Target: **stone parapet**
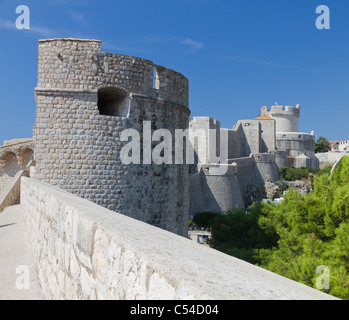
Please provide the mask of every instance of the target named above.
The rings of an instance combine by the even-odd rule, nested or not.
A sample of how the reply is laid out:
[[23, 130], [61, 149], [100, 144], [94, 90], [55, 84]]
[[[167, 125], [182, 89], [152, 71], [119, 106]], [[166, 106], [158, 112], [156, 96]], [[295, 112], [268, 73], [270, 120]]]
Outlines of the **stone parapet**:
[[197, 300], [217, 299], [215, 300], [270, 299], [326, 300], [334, 298], [314, 289], [282, 277], [174, 234], [117, 213], [112, 214], [104, 208], [44, 183], [30, 178], [22, 178], [21, 204], [32, 245], [39, 277], [45, 298], [50, 299], [117, 299], [174, 300], [178, 299]]

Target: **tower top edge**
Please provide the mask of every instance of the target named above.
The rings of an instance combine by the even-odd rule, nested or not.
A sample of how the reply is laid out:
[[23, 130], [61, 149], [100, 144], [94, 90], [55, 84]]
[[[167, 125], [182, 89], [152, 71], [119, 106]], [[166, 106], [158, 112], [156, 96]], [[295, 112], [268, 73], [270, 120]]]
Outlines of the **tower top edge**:
[[62, 41], [66, 41], [83, 42], [94, 42], [101, 43], [101, 40], [92, 39], [88, 39], [72, 38], [53, 38], [49, 39], [41, 39], [40, 38], [39, 43], [45, 42]]

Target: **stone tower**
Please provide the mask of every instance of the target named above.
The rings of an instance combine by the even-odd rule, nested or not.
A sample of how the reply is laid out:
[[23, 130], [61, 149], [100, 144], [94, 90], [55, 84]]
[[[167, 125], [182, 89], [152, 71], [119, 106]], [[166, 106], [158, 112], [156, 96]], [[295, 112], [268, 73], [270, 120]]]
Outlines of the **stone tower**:
[[300, 104], [295, 107], [285, 106], [272, 106], [270, 110], [264, 105], [261, 109], [261, 114], [269, 116], [275, 120], [276, 126], [276, 137], [277, 161], [279, 166], [288, 166], [297, 168], [306, 167], [319, 168], [319, 162], [315, 154], [315, 140], [314, 131], [310, 134], [306, 133], [302, 133], [298, 131], [298, 122], [300, 115]]
[[[33, 134], [35, 145], [35, 177], [102, 206], [175, 233], [186, 236], [187, 230], [189, 203], [189, 174], [187, 165], [155, 164], [143, 164], [143, 130], [145, 121], [151, 124], [151, 131], [158, 129], [167, 129], [174, 135], [175, 129], [187, 129], [190, 112], [188, 106], [188, 79], [176, 71], [155, 65], [151, 61], [135, 57], [101, 52], [101, 41], [76, 39], [47, 39], [39, 41], [38, 72], [38, 84], [35, 90], [37, 106], [37, 116]], [[141, 137], [140, 164], [125, 164], [120, 157], [121, 148], [127, 143], [120, 138], [120, 133], [126, 129], [136, 129]]]
[[275, 119], [276, 123], [276, 132], [298, 132], [298, 120], [300, 116], [300, 107], [298, 104], [296, 107], [286, 106], [272, 106], [270, 110], [265, 106], [261, 108], [261, 113], [269, 116], [274, 119]]

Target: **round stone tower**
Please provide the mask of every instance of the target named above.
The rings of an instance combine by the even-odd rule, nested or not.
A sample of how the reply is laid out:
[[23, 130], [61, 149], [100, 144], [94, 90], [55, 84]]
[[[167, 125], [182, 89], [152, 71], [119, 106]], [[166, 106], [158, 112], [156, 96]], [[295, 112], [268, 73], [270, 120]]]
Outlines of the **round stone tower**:
[[272, 106], [270, 110], [266, 107], [261, 107], [261, 115], [265, 114], [275, 119], [276, 123], [276, 132], [298, 132], [298, 120], [300, 116], [300, 104], [295, 107], [287, 106]]
[[[35, 177], [109, 209], [187, 237], [187, 229], [189, 205], [189, 174], [187, 165], [145, 163], [143, 156], [145, 146], [143, 131], [147, 127], [152, 133], [157, 129], [168, 129], [174, 138], [175, 129], [187, 129], [190, 112], [188, 106], [188, 79], [178, 72], [162, 67], [154, 65], [152, 61], [130, 56], [101, 52], [101, 41], [76, 39], [47, 39], [39, 41], [38, 72], [38, 84], [36, 90], [37, 116], [33, 134], [35, 145], [34, 157], [36, 161]], [[126, 129], [135, 129], [140, 135], [140, 164], [127, 164], [121, 159], [122, 148], [132, 140], [126, 141], [120, 135]], [[159, 145], [146, 136], [151, 147]]]

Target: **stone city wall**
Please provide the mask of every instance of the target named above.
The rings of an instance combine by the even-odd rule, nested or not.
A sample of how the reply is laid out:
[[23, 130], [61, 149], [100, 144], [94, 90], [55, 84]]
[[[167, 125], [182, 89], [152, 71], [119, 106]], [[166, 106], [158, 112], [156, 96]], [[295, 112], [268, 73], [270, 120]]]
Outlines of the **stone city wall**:
[[304, 153], [308, 151], [314, 153], [315, 145], [315, 136], [311, 134], [302, 133], [284, 132], [282, 133], [276, 133], [276, 144], [278, 149], [281, 150], [289, 150], [302, 152]]
[[330, 296], [296, 282], [287, 279], [169, 232], [123, 215], [114, 213], [93, 203], [31, 178], [22, 178], [21, 203], [24, 213], [26, 227], [30, 236], [37, 270], [45, 298], [50, 299], [139, 299], [160, 300], [191, 299], [195, 300], [208, 299], [226, 300], [241, 299], [333, 299]]
[[349, 153], [341, 153], [331, 152], [327, 152], [325, 153], [317, 153], [316, 152], [315, 157], [318, 158], [320, 163], [329, 163], [334, 164], [344, 156], [349, 154]]

